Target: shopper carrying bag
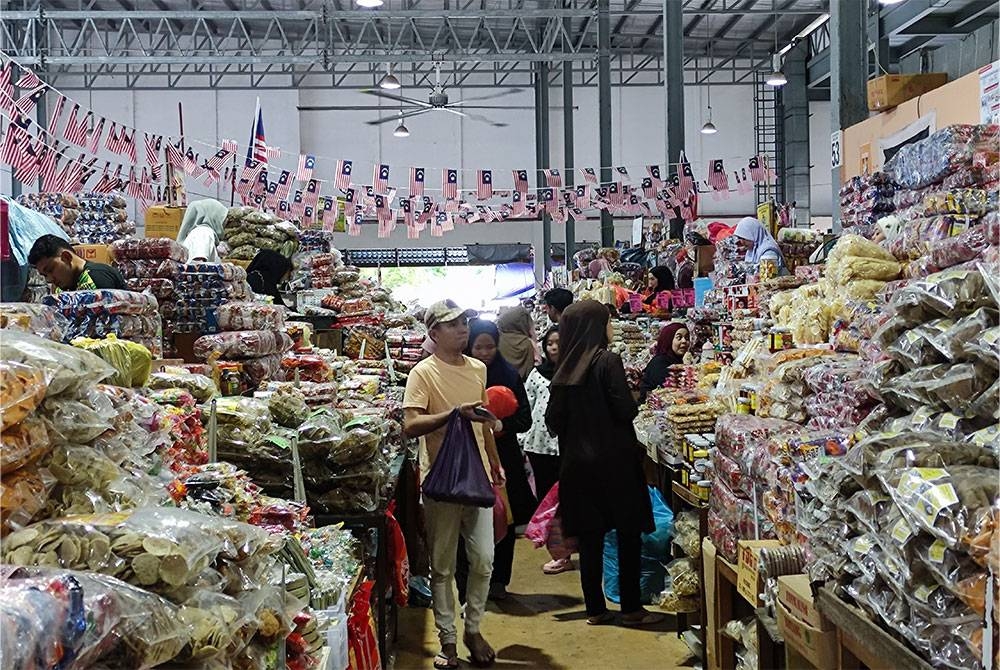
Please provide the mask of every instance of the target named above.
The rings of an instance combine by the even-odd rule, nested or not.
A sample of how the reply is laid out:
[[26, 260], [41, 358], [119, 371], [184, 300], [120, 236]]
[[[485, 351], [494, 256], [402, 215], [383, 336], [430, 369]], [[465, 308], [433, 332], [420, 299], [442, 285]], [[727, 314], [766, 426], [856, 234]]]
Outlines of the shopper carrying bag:
[[494, 490], [483, 467], [478, 445], [473, 435], [471, 423], [455, 409], [451, 413], [442, 445], [422, 485], [422, 494], [433, 501], [488, 508], [492, 508], [496, 501]]

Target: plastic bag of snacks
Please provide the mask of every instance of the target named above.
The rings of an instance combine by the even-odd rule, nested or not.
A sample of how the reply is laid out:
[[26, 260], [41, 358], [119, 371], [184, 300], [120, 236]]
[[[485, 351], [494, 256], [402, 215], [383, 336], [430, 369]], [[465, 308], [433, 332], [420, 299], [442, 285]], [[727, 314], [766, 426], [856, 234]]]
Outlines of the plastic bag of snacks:
[[938, 316], [952, 317], [974, 311], [980, 307], [989, 306], [990, 300], [984, 281], [983, 275], [976, 271], [958, 270], [948, 270], [928, 276], [922, 280], [914, 282], [898, 290], [892, 297], [891, 306], [903, 318], [919, 323]]
[[927, 339], [939, 352], [952, 361], [963, 361], [966, 345], [987, 330], [997, 326], [997, 313], [995, 309], [983, 307], [955, 322], [945, 321], [947, 328], [935, 328]]
[[234, 331], [202, 336], [195, 341], [193, 348], [194, 355], [204, 360], [214, 353], [224, 358], [234, 357], [238, 358], [257, 357], [284, 352], [291, 348], [292, 344], [291, 338], [283, 332], [279, 332], [263, 330], [252, 330], [248, 331]]
[[150, 351], [144, 346], [125, 340], [119, 340], [113, 335], [109, 335], [104, 339], [77, 338], [71, 342], [73, 346], [93, 352], [113, 366], [118, 372], [106, 381], [111, 384], [126, 387], [140, 387], [145, 385], [150, 375], [152, 358]]
[[0, 303], [0, 328], [6, 328], [22, 330], [53, 341], [62, 341], [66, 322], [65, 318], [55, 307], [33, 303]]
[[33, 412], [45, 397], [47, 386], [45, 377], [42, 370], [35, 367], [10, 361], [0, 361], [0, 417], [2, 417], [2, 427], [4, 431], [23, 420]]
[[67, 316], [71, 316], [83, 311], [93, 311], [110, 314], [130, 314], [134, 315], [154, 313], [158, 310], [158, 304], [153, 294], [111, 289], [100, 289], [83, 291], [66, 291], [53, 295], [44, 296], [43, 303], [54, 307]]
[[166, 259], [124, 259], [115, 261], [115, 266], [119, 269], [126, 280], [138, 278], [159, 278], [175, 280], [181, 277], [184, 269], [184, 264], [174, 260]]
[[0, 472], [7, 474], [35, 461], [49, 451], [51, 443], [46, 426], [40, 417], [29, 416], [18, 423], [4, 429], [0, 437], [2, 441], [2, 450], [0, 450]]
[[216, 319], [220, 329], [227, 331], [258, 330], [280, 330], [284, 328], [284, 309], [278, 306], [261, 303], [241, 302], [231, 302], [216, 307]]
[[116, 259], [167, 259], [182, 262], [187, 260], [188, 253], [186, 248], [171, 238], [138, 238], [115, 241], [111, 246], [112, 255]]
[[309, 416], [310, 410], [306, 403], [304, 395], [292, 386], [283, 386], [272, 393], [268, 398], [268, 407], [275, 422], [282, 426], [289, 428], [298, 428]]
[[155, 372], [150, 375], [147, 386], [152, 389], [167, 389], [176, 388], [186, 390], [200, 402], [205, 402], [219, 395], [218, 389], [211, 378], [203, 375], [184, 372]]
[[14, 527], [26, 524], [44, 509], [48, 500], [48, 495], [55, 482], [48, 470], [34, 466], [25, 466], [0, 478], [0, 516], [3, 520], [0, 532], [5, 533]]
[[[114, 368], [92, 353], [67, 345], [40, 338], [34, 335], [17, 331], [6, 331], [2, 334], [4, 359], [9, 362], [21, 363], [41, 372], [48, 389], [43, 390], [47, 397], [69, 392], [73, 393], [108, 378], [115, 373]], [[32, 374], [32, 389], [37, 392], [37, 378]], [[7, 377], [5, 377], [3, 396], [7, 395]], [[11, 373], [11, 380], [17, 379], [17, 373]]]

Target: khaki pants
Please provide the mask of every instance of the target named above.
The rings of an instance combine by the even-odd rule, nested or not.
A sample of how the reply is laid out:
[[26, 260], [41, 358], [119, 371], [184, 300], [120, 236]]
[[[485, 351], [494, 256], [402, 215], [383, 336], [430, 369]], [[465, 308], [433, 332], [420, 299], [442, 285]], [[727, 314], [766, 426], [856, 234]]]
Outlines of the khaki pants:
[[425, 498], [423, 502], [431, 566], [431, 584], [435, 622], [442, 645], [457, 643], [455, 594], [454, 587], [458, 540], [460, 535], [465, 541], [470, 566], [466, 596], [465, 633], [478, 634], [485, 609], [493, 566], [494, 541], [492, 509], [438, 502]]

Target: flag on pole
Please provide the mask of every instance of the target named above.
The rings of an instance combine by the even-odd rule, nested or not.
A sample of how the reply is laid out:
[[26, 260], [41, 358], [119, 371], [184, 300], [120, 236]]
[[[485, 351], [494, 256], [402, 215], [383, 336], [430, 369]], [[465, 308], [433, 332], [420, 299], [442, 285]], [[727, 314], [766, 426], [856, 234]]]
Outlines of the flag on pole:
[[263, 164], [268, 164], [268, 156], [264, 124], [262, 115], [262, 111], [258, 98], [256, 104], [254, 117], [252, 122], [250, 139], [248, 146], [245, 162], [245, 166], [250, 166], [252, 161], [258, 161]]
[[458, 171], [454, 169], [444, 169], [442, 176], [442, 194], [445, 199], [454, 199], [458, 197]]
[[477, 170], [477, 198], [480, 200], [487, 200], [493, 196], [492, 170]]
[[597, 174], [594, 168], [582, 168], [581, 172], [585, 181], [590, 184], [594, 185], [598, 185], [598, 179]]
[[724, 164], [722, 159], [715, 159], [711, 161], [710, 168], [707, 180], [709, 185], [716, 191], [728, 191], [729, 187], [728, 178], [726, 174]]
[[513, 170], [514, 190], [521, 193], [527, 193], [529, 189], [528, 176], [527, 170]]
[[312, 177], [313, 172], [315, 168], [316, 159], [314, 155], [308, 154], [300, 154], [296, 177], [297, 180], [303, 182], [309, 181]]
[[[426, 172], [424, 168], [420, 167], [410, 167], [410, 176], [408, 194], [409, 198], [416, 197], [422, 197], [424, 193]], [[406, 213], [404, 210], [404, 219]]]
[[375, 193], [383, 195], [387, 193], [389, 187], [388, 183], [390, 172], [390, 168], [388, 164], [379, 164], [374, 167], [372, 185]]
[[543, 171], [547, 186], [555, 188], [561, 188], [563, 183], [561, 175], [557, 169], [547, 169]]

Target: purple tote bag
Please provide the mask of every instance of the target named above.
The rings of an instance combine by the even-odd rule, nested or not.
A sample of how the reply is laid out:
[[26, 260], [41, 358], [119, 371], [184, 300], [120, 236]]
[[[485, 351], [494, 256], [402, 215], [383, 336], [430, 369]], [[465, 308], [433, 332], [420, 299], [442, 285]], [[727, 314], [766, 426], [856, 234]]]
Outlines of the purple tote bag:
[[422, 485], [422, 494], [435, 501], [490, 508], [496, 503], [494, 491], [485, 471], [470, 421], [459, 414], [458, 410], [453, 410], [448, 422], [445, 436], [440, 449]]

